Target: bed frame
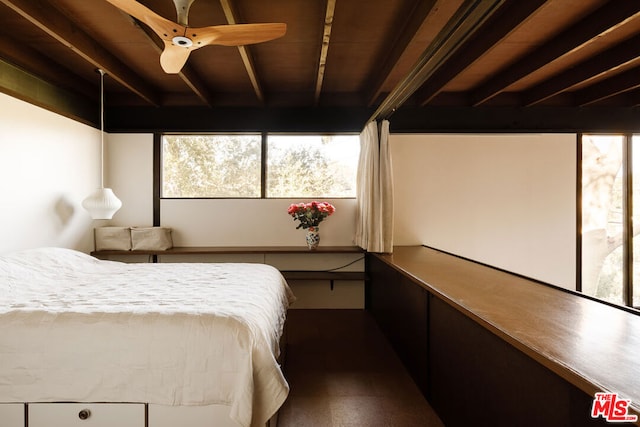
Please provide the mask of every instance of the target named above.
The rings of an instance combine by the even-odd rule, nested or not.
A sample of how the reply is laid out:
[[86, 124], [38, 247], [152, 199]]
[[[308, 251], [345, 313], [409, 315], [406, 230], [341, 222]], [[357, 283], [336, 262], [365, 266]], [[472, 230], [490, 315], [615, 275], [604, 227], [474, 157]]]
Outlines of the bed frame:
[[[43, 403], [24, 403], [0, 403], [0, 426], [5, 427], [81, 427], [87, 425], [87, 421], [91, 418], [92, 426], [99, 427], [118, 425], [118, 427], [173, 427], [177, 426], [200, 427], [240, 427], [230, 416], [230, 407], [224, 404], [201, 406], [169, 406], [140, 403], [91, 403], [69, 402]], [[285, 323], [283, 332], [280, 342], [280, 355], [278, 359], [280, 366], [284, 366], [287, 350], [287, 323]], [[277, 427], [279, 413], [277, 411], [264, 427]]]
[[[0, 405], [0, 419], [3, 427], [81, 427], [87, 425], [102, 427], [117, 425], [119, 427], [173, 427], [177, 426], [200, 427], [238, 427], [239, 425], [229, 417], [229, 406], [222, 405], [169, 407], [158, 405], [119, 403], [36, 403], [30, 404], [10, 403]], [[267, 423], [264, 427], [277, 427], [277, 413]]]
[[[68, 332], [60, 335], [50, 335], [50, 331], [39, 327], [42, 320], [57, 319], [61, 317], [51, 316], [50, 311], [43, 311], [42, 318], [29, 314], [26, 318], [28, 323], [15, 312], [8, 312], [7, 321], [4, 325], [5, 331], [12, 332], [7, 338], [7, 349], [12, 344], [17, 343], [15, 348], [20, 348], [23, 342], [32, 343], [21, 334], [23, 329], [11, 327], [25, 323], [28, 327], [24, 330], [37, 331], [32, 338], [50, 337], [51, 344], [56, 343], [62, 350], [57, 353], [57, 348], [42, 346], [46, 341], [33, 340], [33, 347], [26, 346], [25, 354], [33, 362], [30, 366], [40, 367], [32, 370], [25, 370], [26, 359], [21, 359], [17, 355], [7, 366], [16, 366], [15, 370], [8, 369], [4, 384], [6, 394], [0, 402], [0, 427], [73, 427], [77, 426], [108, 427], [116, 426], [121, 427], [174, 427], [178, 425], [187, 425], [191, 427], [240, 427], [239, 423], [233, 420], [231, 411], [237, 411], [239, 419], [248, 420], [252, 418], [261, 420], [259, 425], [252, 424], [251, 427], [273, 427], [277, 425], [278, 415], [276, 406], [285, 400], [287, 391], [286, 383], [277, 371], [281, 370], [286, 358], [287, 334], [286, 313], [279, 310], [280, 321], [283, 328], [279, 343], [280, 353], [276, 361], [269, 357], [269, 371], [276, 375], [271, 379], [262, 379], [253, 371], [253, 384], [250, 376], [242, 381], [245, 386], [238, 395], [230, 388], [223, 394], [215, 394], [218, 381], [222, 386], [236, 383], [227, 381], [222, 377], [204, 386], [200, 384], [195, 389], [196, 396], [189, 401], [180, 399], [179, 394], [173, 394], [170, 385], [153, 404], [145, 400], [146, 395], [152, 402], [155, 396], [150, 389], [147, 394], [141, 389], [135, 387], [134, 377], [118, 377], [113, 384], [120, 384], [120, 386], [107, 385], [109, 381], [100, 381], [101, 375], [103, 379], [109, 380], [109, 371], [107, 367], [101, 365], [76, 363], [70, 355], [77, 353], [80, 358], [83, 354], [75, 343], [82, 346], [83, 342], [78, 343], [78, 336], [75, 332], [80, 332], [80, 338], [95, 336], [95, 329], [89, 328], [79, 331], [71, 329], [74, 333]], [[29, 287], [30, 276], [23, 274], [23, 265], [29, 265], [29, 272], [41, 270], [31, 270], [30, 259], [24, 259], [21, 255], [17, 257], [10, 257], [5, 260], [6, 271], [18, 271], [22, 275], [17, 277], [24, 281], [23, 286], [15, 287], [23, 293], [14, 293], [20, 296], [17, 301], [33, 301], [32, 294], [38, 295], [40, 290], [37, 286], [49, 283], [45, 279], [35, 287]], [[254, 405], [260, 400], [260, 396], [271, 396], [271, 384], [277, 380], [278, 401], [267, 407], [261, 408], [262, 412], [247, 410], [247, 405], [241, 405], [224, 403], [198, 406], [198, 402], [205, 402], [198, 399], [199, 394], [215, 396], [208, 398], [207, 402], [225, 402], [232, 395], [251, 404], [252, 398], [250, 393], [258, 392], [253, 398]], [[44, 266], [48, 268], [52, 259], [56, 262], [53, 267], [67, 269], [63, 271], [75, 271], [76, 263], [86, 259], [75, 253], [62, 253], [62, 264], [57, 251], [53, 256], [45, 251], [35, 251], [36, 262], [45, 259]], [[47, 371], [53, 375], [53, 384], [64, 384], [69, 377], [67, 384], [80, 384], [80, 392], [68, 393], [65, 389], [53, 387], [49, 390], [38, 388], [39, 378], [47, 376]], [[153, 365], [153, 370], [164, 374], [164, 384], [168, 384], [172, 375], [182, 375], [165, 368], [161, 365], [145, 364], [145, 359], [138, 359], [139, 372], [150, 372]], [[245, 272], [240, 266], [227, 274], [231, 277], [230, 290], [237, 292], [239, 283], [239, 290], [244, 291], [243, 282], [238, 280], [238, 274]], [[57, 360], [56, 356], [65, 363], [61, 371], [56, 370], [57, 363], [46, 365], [40, 363], [39, 355], [53, 353], [53, 361]], [[215, 353], [216, 358], [219, 354], [228, 357], [238, 357], [243, 358], [248, 355], [245, 351], [253, 351], [248, 349], [238, 350], [230, 347], [230, 353]], [[100, 359], [98, 354], [93, 350], [86, 353], [86, 357], [96, 354], [96, 361], [103, 360], [105, 364], [112, 361], [110, 353], [102, 353], [105, 358]], [[272, 274], [273, 269], [253, 269], [251, 273], [262, 278]], [[91, 276], [82, 276], [81, 280], [87, 281], [88, 296], [96, 289], [90, 286], [95, 285], [103, 286], [101, 282], [92, 282], [86, 278]], [[235, 375], [233, 359], [212, 358], [216, 364], [229, 360], [231, 375]], [[68, 321], [72, 325], [82, 321], [78, 318], [78, 313], [74, 313], [72, 317], [62, 318], [62, 322]], [[159, 335], [163, 340], [157, 340], [163, 344], [155, 349], [169, 349], [171, 341], [166, 341], [164, 335]], [[127, 320], [126, 324], [137, 328], [146, 326], [137, 316], [137, 322], [133, 323]], [[167, 337], [179, 338], [182, 330], [176, 327]], [[69, 288], [62, 287], [54, 292], [62, 292], [73, 287], [76, 282], [64, 282]], [[135, 344], [136, 337], [128, 336], [121, 343]], [[155, 323], [150, 327], [165, 326], [167, 318], [159, 317], [165, 321]], [[199, 372], [205, 372], [212, 368], [206, 364], [202, 364], [203, 368]], [[262, 299], [276, 294], [263, 293], [259, 294]], [[196, 288], [181, 287], [178, 294], [184, 293], [186, 289], [198, 289]], [[215, 341], [202, 341], [210, 346], [219, 344]], [[8, 275], [8, 285], [13, 284], [14, 276]], [[173, 402], [184, 402], [183, 406], [171, 406]], [[83, 380], [83, 370], [87, 366], [86, 380]], [[14, 301], [8, 299], [13, 293], [8, 293], [7, 301], [12, 305]], [[13, 372], [19, 380], [12, 382]], [[74, 298], [70, 293], [64, 294], [69, 299]], [[95, 401], [96, 397], [90, 397], [95, 396], [100, 399], [104, 396], [104, 401]], [[232, 326], [238, 322], [230, 317]], [[149, 353], [146, 357], [152, 357], [146, 360], [152, 360], [153, 353]], [[129, 352], [123, 352], [126, 362]], [[163, 384], [161, 380], [148, 384]], [[31, 321], [37, 326], [29, 329]], [[196, 380], [191, 371], [189, 379]], [[217, 282], [219, 288], [221, 283], [226, 286], [227, 282]], [[199, 351], [200, 347], [193, 347], [193, 351]], [[108, 322], [102, 322], [110, 326], [111, 316]], [[68, 314], [65, 310], [56, 313]], [[271, 415], [269, 419], [265, 424], [264, 419]], [[207, 316], [211, 317], [211, 312], [205, 312]], [[233, 335], [225, 335], [225, 340]], [[85, 401], [81, 396], [89, 396]], [[88, 362], [94, 359], [81, 359]], [[102, 292], [105, 287], [97, 289]], [[92, 258], [90, 265], [96, 260]], [[13, 354], [19, 355], [23, 353], [17, 352]], [[168, 311], [172, 316], [174, 311]], [[141, 381], [146, 381], [144, 375]], [[258, 384], [259, 389], [253, 389]], [[188, 402], [194, 402], [192, 407]], [[257, 301], [249, 298], [250, 302]], [[226, 298], [233, 298], [232, 294]], [[104, 389], [106, 393], [99, 393]], [[276, 413], [271, 416], [272, 410]], [[52, 276], [42, 275], [47, 278]], [[85, 293], [80, 295], [85, 298]], [[101, 388], [105, 383], [105, 389]], [[118, 400], [120, 396], [124, 400]], [[232, 314], [236, 312], [229, 310]], [[102, 270], [98, 271], [103, 274]]]

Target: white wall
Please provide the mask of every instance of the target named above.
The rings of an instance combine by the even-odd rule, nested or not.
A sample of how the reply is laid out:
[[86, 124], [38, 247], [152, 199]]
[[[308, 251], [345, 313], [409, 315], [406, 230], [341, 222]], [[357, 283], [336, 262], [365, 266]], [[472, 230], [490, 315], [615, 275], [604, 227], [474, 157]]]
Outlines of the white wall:
[[[424, 244], [546, 282], [569, 288], [575, 286], [575, 163], [575, 135], [392, 135], [390, 141], [393, 159], [395, 194], [395, 244], [400, 245]], [[286, 207], [298, 199], [243, 200], [239, 199], [163, 200], [161, 204], [161, 224], [174, 228], [174, 243], [178, 246], [291, 246], [304, 245], [304, 234], [286, 213]], [[123, 200], [123, 206], [112, 222], [119, 225], [150, 225], [152, 221], [152, 135], [113, 135], [108, 138], [109, 170], [115, 193]], [[355, 228], [355, 200], [329, 200], [336, 205], [337, 212], [321, 225], [322, 245], [351, 245]]]
[[100, 143], [98, 130], [0, 93], [0, 223], [2, 227], [0, 234], [0, 253], [21, 249], [43, 246], [58, 246], [88, 251], [93, 248], [92, 220], [80, 205], [81, 201], [99, 185], [99, 161]]
[[109, 184], [123, 204], [121, 209], [115, 213], [110, 223], [116, 225], [139, 226], [153, 226], [153, 134], [109, 134], [106, 140], [106, 173]]
[[[396, 212], [395, 243], [399, 245], [424, 244], [560, 286], [572, 288], [575, 282], [575, 192], [576, 188], [575, 135], [391, 135], [394, 175]], [[152, 221], [153, 137], [149, 134], [113, 134], [106, 137], [106, 186], [111, 186], [123, 202], [123, 207], [110, 222], [92, 221], [80, 205], [82, 199], [99, 186], [99, 131], [0, 93], [0, 195], [2, 199], [0, 252], [39, 246], [62, 246], [88, 251], [93, 248], [92, 227], [103, 225], [150, 225]], [[176, 245], [267, 246], [304, 245], [304, 235], [286, 213], [287, 206], [298, 199], [252, 200], [162, 200], [162, 224], [176, 228]], [[329, 200], [337, 206], [336, 214], [321, 225], [323, 245], [351, 245], [354, 232], [355, 200]]]
[[[173, 228], [173, 237], [175, 246], [305, 246], [305, 233], [302, 229], [296, 230], [296, 224], [286, 211], [290, 204], [308, 200], [296, 199], [166, 199], [161, 201], [161, 225]], [[109, 159], [109, 181], [115, 193], [123, 202], [123, 207], [115, 214], [111, 224], [124, 226], [141, 225], [153, 225], [153, 134], [109, 134], [107, 147]], [[352, 245], [355, 228], [355, 210], [356, 204], [354, 199], [322, 199], [329, 201], [336, 206], [336, 212], [321, 224], [321, 245]]]
[[501, 135], [391, 135], [390, 142], [394, 174], [395, 200], [395, 245], [423, 244], [542, 281], [571, 289], [575, 289], [576, 179], [576, 134]]
[[[309, 200], [297, 199], [206, 199], [202, 200], [163, 200], [161, 206], [161, 221], [163, 225], [170, 226], [176, 230], [174, 238], [177, 246], [304, 246], [306, 231], [301, 229], [296, 230], [297, 223], [287, 213], [287, 209], [290, 204]], [[335, 213], [320, 224], [321, 245], [329, 246], [352, 245], [355, 229], [355, 199], [321, 199], [330, 202], [336, 207]]]
[[[502, 135], [392, 135], [390, 141], [393, 159], [395, 195], [395, 244], [400, 245], [423, 244], [566, 288], [575, 286], [575, 244], [576, 138], [574, 134]], [[174, 243], [179, 246], [304, 246], [304, 234], [286, 213], [289, 203], [301, 201], [294, 199], [245, 200], [239, 199], [213, 199], [209, 200], [161, 200], [161, 224], [174, 228]], [[123, 201], [123, 208], [114, 216], [113, 225], [150, 225], [152, 221], [153, 135], [111, 134], [108, 139], [109, 175], [113, 189]], [[355, 228], [355, 200], [329, 200], [336, 205], [338, 211], [321, 225], [322, 245], [351, 245]]]

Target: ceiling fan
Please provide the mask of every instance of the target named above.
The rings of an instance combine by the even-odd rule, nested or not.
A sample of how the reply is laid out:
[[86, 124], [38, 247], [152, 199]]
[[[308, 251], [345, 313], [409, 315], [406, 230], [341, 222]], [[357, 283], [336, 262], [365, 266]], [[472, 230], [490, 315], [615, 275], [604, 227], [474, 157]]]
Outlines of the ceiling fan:
[[188, 14], [190, 6], [196, 0], [173, 0], [177, 13], [177, 19], [176, 23], [162, 17], [135, 0], [106, 0], [111, 4], [149, 26], [164, 41], [164, 48], [160, 58], [160, 65], [167, 74], [177, 74], [182, 68], [193, 50], [209, 45], [237, 46], [264, 42], [278, 38], [284, 35], [286, 31], [286, 24], [282, 23], [239, 24], [212, 26], [194, 28], [188, 26]]

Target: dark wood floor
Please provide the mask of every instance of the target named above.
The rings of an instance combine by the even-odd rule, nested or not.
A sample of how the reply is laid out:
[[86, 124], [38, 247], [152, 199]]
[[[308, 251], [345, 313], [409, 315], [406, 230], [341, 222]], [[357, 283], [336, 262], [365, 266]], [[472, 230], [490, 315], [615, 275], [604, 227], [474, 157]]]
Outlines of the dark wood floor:
[[437, 427], [443, 424], [413, 382], [370, 315], [364, 310], [299, 310], [289, 310], [288, 321], [288, 345], [284, 371], [291, 388], [289, 396], [280, 412], [278, 427], [318, 427], [327, 426], [354, 427], [359, 426], [374, 427], [378, 426], [393, 427]]

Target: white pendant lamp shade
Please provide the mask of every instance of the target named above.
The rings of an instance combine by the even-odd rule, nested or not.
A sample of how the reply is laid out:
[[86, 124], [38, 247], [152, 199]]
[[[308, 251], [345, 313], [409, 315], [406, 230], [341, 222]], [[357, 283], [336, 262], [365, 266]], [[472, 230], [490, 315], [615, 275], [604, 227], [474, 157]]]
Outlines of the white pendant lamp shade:
[[103, 184], [104, 178], [104, 75], [104, 71], [100, 69], [98, 71], [101, 75], [100, 95], [101, 101], [100, 112], [101, 130], [101, 150], [100, 157], [101, 165], [100, 172], [101, 186], [97, 189], [85, 199], [83, 200], [82, 205], [90, 214], [93, 219], [111, 219], [115, 213], [122, 205], [121, 200], [116, 197], [111, 188], [104, 188]]
[[122, 201], [116, 197], [111, 188], [98, 188], [82, 202], [82, 206], [88, 211], [93, 219], [111, 219], [117, 210], [122, 206]]

